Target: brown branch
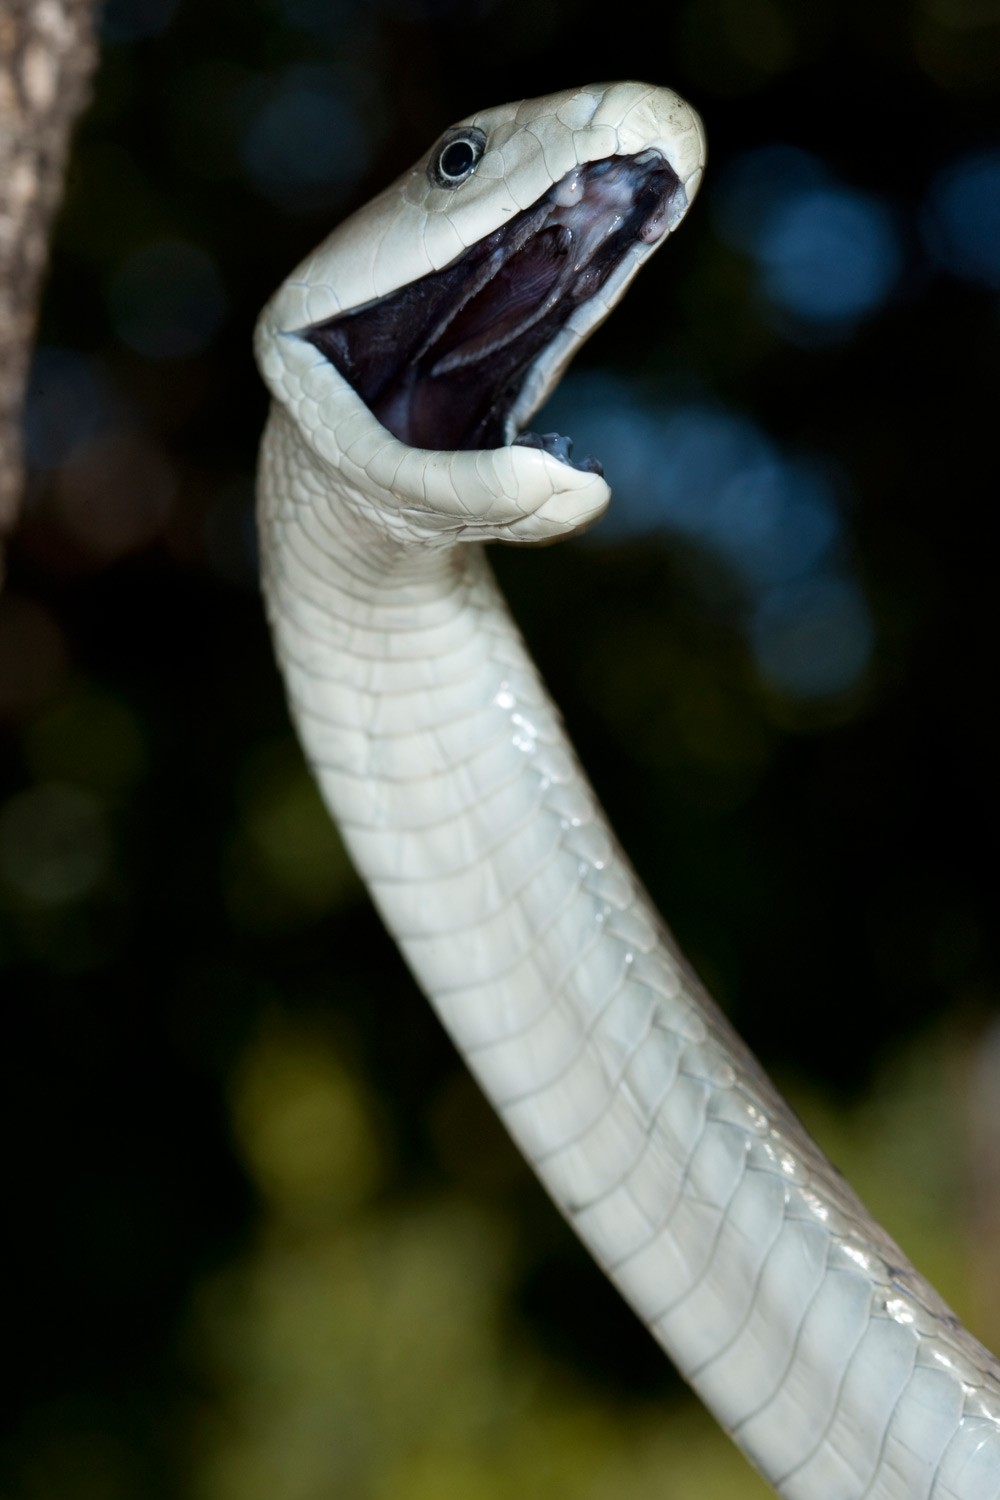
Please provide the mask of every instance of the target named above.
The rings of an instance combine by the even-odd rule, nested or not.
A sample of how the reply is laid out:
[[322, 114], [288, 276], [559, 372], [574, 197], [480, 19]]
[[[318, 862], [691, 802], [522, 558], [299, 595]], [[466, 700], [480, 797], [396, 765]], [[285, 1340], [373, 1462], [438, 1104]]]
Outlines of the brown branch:
[[86, 100], [97, 53], [94, 37], [95, 0], [2, 0], [0, 7], [0, 540], [10, 531], [16, 517], [23, 484], [21, 421], [25, 382], [53, 216], [61, 198], [70, 135]]

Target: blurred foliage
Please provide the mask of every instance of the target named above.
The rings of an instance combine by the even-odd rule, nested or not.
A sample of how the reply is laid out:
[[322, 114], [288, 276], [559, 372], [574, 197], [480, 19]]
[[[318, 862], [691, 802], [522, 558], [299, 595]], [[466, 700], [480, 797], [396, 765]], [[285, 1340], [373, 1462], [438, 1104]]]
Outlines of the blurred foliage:
[[[995, 562], [984, 531], [996, 495], [998, 10], [994, 0], [683, 0], [656, 11], [667, 38], [651, 65], [649, 22], [579, 0], [253, 0], [109, 0], [97, 97], [76, 143], [26, 422], [32, 469], [27, 517], [0, 608], [0, 965], [8, 1007], [8, 1362], [18, 1377], [0, 1461], [3, 1500], [255, 1499], [662, 1495], [710, 1500], [762, 1493], [559, 1222], [461, 1069], [372, 914], [291, 741], [255, 588], [251, 474], [266, 403], [248, 352], [253, 317], [271, 290], [337, 219], [412, 161], [446, 123], [479, 106], [602, 77], [658, 75], [705, 114], [712, 153], [702, 203], [585, 354], [566, 398], [587, 418], [589, 389], [634, 399], [665, 472], [701, 476], [710, 512], [638, 514], [644, 471], [637, 441], [599, 449], [628, 522], [556, 551], [498, 555], [497, 567], [625, 844], [687, 951], [839, 1163], [984, 1338], [999, 1339], [1000, 1169], [995, 1139], [997, 799], [988, 703], [994, 678]], [[800, 664], [841, 643], [852, 618], [861, 630], [850, 670], [810, 688]], [[682, 468], [688, 412], [706, 424], [709, 469], [729, 442], [740, 471]], [[793, 528], [799, 557], [824, 555], [820, 613], [802, 614], [804, 572], [786, 572]], [[741, 493], [772, 528], [746, 534]]]

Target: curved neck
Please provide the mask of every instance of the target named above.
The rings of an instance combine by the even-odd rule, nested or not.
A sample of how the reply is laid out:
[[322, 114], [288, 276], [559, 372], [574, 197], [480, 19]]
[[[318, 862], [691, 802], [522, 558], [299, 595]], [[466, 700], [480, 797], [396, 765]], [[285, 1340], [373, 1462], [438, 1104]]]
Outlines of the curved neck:
[[[412, 970], [519, 1144], [578, 1233], [739, 1445], [788, 1500], [907, 1500], [930, 1493], [928, 1474], [961, 1500], [998, 1496], [968, 1476], [1000, 1461], [1000, 1387], [991, 1357], [962, 1331], [801, 1130], [685, 966], [618, 848], [476, 545], [404, 542], [359, 520], [356, 502], [299, 443], [288, 419], [276, 419], [265, 437], [260, 515], [269, 609], [294, 717], [320, 786], [355, 860]], [[947, 1364], [927, 1365], [929, 1349], [946, 1351]]]

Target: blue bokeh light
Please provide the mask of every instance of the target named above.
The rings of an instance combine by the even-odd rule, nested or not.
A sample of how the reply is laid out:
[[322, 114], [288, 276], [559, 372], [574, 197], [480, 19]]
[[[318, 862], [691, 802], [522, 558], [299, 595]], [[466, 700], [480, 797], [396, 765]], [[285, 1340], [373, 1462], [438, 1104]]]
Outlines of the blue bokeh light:
[[601, 374], [568, 376], [535, 428], [552, 426], [579, 438], [578, 451], [592, 450], [609, 463], [615, 500], [596, 534], [597, 541], [667, 532], [687, 539], [714, 556], [738, 586], [738, 619], [761, 676], [787, 695], [804, 699], [838, 696], [859, 683], [872, 659], [873, 629], [866, 602], [850, 566], [848, 539], [834, 483], [818, 460], [787, 454], [748, 417], [714, 403], [690, 401], [667, 407], [651, 405], [630, 382]]
[[828, 479], [805, 463], [769, 456], [736, 470], [719, 488], [710, 522], [713, 539], [747, 581], [762, 587], [787, 581], [820, 566], [841, 538], [841, 526]]
[[839, 696], [853, 689], [869, 665], [875, 644], [871, 615], [857, 582], [841, 573], [823, 572], [768, 591], [758, 602], [749, 621], [749, 640], [760, 675], [793, 697], [814, 699]]
[[772, 301], [806, 322], [850, 329], [859, 320], [878, 310], [890, 297], [899, 276], [900, 260], [890, 215], [875, 198], [843, 187], [831, 186], [802, 191], [777, 209], [762, 228], [756, 248], [762, 291]]
[[1000, 290], [1000, 148], [970, 154], [957, 160], [934, 180], [929, 191], [923, 225], [925, 240], [932, 254], [954, 274], [992, 289]]
[[713, 201], [714, 216], [721, 235], [755, 262], [761, 296], [777, 317], [777, 327], [789, 337], [809, 341], [848, 337], [861, 320], [875, 313], [892, 297], [902, 270], [902, 253], [893, 214], [881, 199], [838, 182], [821, 160], [792, 146], [774, 145], [747, 152], [729, 167], [717, 187]]
[[729, 244], [751, 256], [756, 254], [760, 236], [777, 211], [801, 194], [829, 185], [829, 171], [821, 160], [797, 146], [776, 143], [748, 151], [735, 157], [717, 177], [711, 189], [710, 203], [712, 216], [719, 233]]

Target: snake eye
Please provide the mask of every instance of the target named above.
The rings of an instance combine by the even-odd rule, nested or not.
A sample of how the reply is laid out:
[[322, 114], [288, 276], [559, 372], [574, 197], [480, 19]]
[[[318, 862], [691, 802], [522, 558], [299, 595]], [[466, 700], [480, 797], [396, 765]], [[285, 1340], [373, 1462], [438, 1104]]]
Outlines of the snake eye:
[[474, 127], [462, 126], [448, 130], [433, 155], [428, 167], [428, 174], [434, 185], [450, 189], [458, 186], [472, 174], [486, 148], [486, 137], [482, 131]]

